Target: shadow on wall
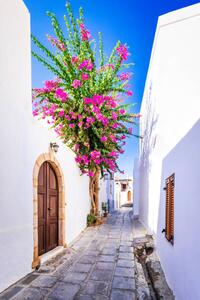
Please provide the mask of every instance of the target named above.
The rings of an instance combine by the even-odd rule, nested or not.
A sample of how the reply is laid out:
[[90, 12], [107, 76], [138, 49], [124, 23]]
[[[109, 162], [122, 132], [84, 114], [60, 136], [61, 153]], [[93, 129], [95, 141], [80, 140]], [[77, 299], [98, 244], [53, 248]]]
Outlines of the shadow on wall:
[[[163, 267], [170, 285], [178, 299], [200, 299], [199, 280], [199, 267], [200, 247], [199, 231], [200, 225], [200, 200], [199, 202], [200, 189], [200, 118], [191, 129], [169, 153], [164, 159], [162, 163], [162, 178], [157, 229], [157, 248], [161, 261]], [[161, 230], [165, 227], [166, 193], [163, 189], [165, 186], [165, 180], [174, 173], [175, 175], [174, 198], [174, 245], [171, 245], [167, 240]]]
[[146, 94], [145, 107], [145, 112], [144, 110], [140, 113], [144, 114], [142, 122], [142, 127], [145, 129], [141, 132], [142, 136], [140, 147], [140, 151], [139, 176], [140, 176], [139, 181], [139, 199], [140, 203], [139, 208], [139, 213], [141, 221], [148, 225], [149, 207], [149, 175], [151, 171], [151, 153], [155, 146], [156, 140], [156, 127], [158, 120], [158, 116], [155, 111], [155, 100], [152, 94], [152, 83], [151, 83], [148, 90]]

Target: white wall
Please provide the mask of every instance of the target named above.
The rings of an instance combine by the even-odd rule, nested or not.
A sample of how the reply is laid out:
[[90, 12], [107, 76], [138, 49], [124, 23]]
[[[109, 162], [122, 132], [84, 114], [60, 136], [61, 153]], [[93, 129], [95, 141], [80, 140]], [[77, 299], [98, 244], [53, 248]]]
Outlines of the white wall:
[[[115, 209], [117, 209], [121, 207], [122, 205], [133, 202], [133, 180], [129, 181], [125, 179], [123, 180], [125, 181], [121, 181], [117, 179], [116, 178], [114, 185], [114, 197]], [[121, 188], [121, 184], [123, 183], [127, 184], [127, 187], [125, 191], [122, 191]], [[131, 201], [129, 203], [128, 199], [128, 194], [129, 190], [131, 193]]]
[[[47, 129], [47, 127], [32, 118], [31, 90], [31, 63], [30, 40], [30, 16], [22, 0], [7, 0], [0, 3], [0, 37], [1, 41], [0, 54], [0, 97], [1, 107], [0, 130], [1, 145], [0, 150], [1, 167], [0, 172], [0, 275], [0, 291], [1, 291], [31, 271], [31, 265], [33, 258], [33, 196], [32, 177], [34, 164], [39, 155], [48, 151], [50, 142], [55, 140], [55, 135]], [[70, 243], [86, 226], [86, 216], [90, 209], [90, 204], [88, 190], [88, 177], [79, 175], [79, 170], [74, 160], [74, 154], [57, 140], [60, 146], [57, 158], [62, 168], [65, 179], [66, 209], [66, 243]]]
[[89, 180], [87, 176], [81, 176], [80, 171], [75, 161], [75, 156], [73, 152], [68, 148], [58, 139], [53, 131], [48, 129], [48, 127], [45, 123], [32, 118], [30, 125], [30, 133], [29, 137], [30, 147], [29, 152], [31, 156], [30, 159], [30, 170], [32, 170], [34, 164], [39, 155], [42, 153], [48, 152], [50, 143], [55, 141], [59, 145], [59, 149], [56, 157], [61, 166], [65, 181], [66, 222], [65, 226], [66, 236], [66, 243], [68, 244], [74, 240], [77, 236], [86, 226], [86, 217], [90, 210], [89, 191]]
[[[159, 18], [144, 94], [141, 110], [141, 134], [143, 137], [140, 147], [139, 175], [139, 192], [137, 196], [140, 202], [139, 210], [140, 220], [151, 231], [158, 236], [164, 225], [158, 227], [158, 219], [160, 203], [164, 201], [163, 197], [160, 193], [163, 186], [162, 171], [162, 166], [163, 160], [176, 146], [192, 128], [199, 119], [200, 115], [200, 86], [199, 81], [200, 59], [200, 41], [199, 37], [200, 33], [200, 3], [165, 15]], [[188, 257], [191, 256], [198, 261], [197, 249], [190, 249], [192, 252], [185, 252], [184, 243], [187, 243], [187, 239], [183, 240], [176, 230], [183, 223], [180, 206], [185, 204], [181, 200], [184, 192], [179, 191], [179, 196], [175, 196], [176, 224], [175, 229], [176, 241], [173, 250], [176, 254], [180, 256], [180, 260], [171, 257], [172, 250], [163, 251], [171, 246], [167, 243], [162, 240], [158, 245], [158, 250], [169, 282], [179, 300], [191, 299], [198, 299], [199, 295], [196, 298], [192, 296], [197, 294], [197, 288], [195, 280], [195, 271], [185, 272], [185, 267], [179, 262], [184, 260], [184, 264], [188, 263]], [[181, 152], [185, 154], [185, 161], [191, 162], [193, 179], [199, 171], [199, 160], [197, 156], [193, 156], [190, 150], [191, 156], [187, 154], [187, 148], [185, 144]], [[198, 223], [197, 219], [192, 217], [193, 223], [190, 228], [184, 227], [184, 235], [195, 234]], [[179, 169], [178, 162], [180, 153], [176, 152], [176, 156], [169, 163], [173, 165], [174, 170]], [[178, 173], [175, 178], [184, 186], [185, 180], [190, 174], [186, 173], [184, 178]], [[200, 207], [194, 196], [187, 201], [192, 202], [198, 212]], [[190, 139], [191, 149], [197, 145], [195, 139]], [[168, 175], [168, 169], [165, 163], [165, 169], [163, 174]], [[186, 280], [190, 285], [190, 291], [186, 286]], [[193, 187], [195, 197], [197, 187]], [[181, 271], [185, 278], [180, 276]], [[192, 189], [190, 185], [188, 192]], [[161, 217], [164, 223], [164, 216]]]
[[[199, 235], [200, 221], [199, 215], [200, 207], [199, 197], [200, 193], [200, 141], [199, 137], [200, 129], [200, 119], [164, 159], [162, 166], [162, 179], [161, 183], [159, 213], [157, 235], [157, 246], [162, 263], [170, 285], [174, 291], [178, 300], [192, 299], [200, 299], [200, 295], [199, 282], [200, 284], [199, 271], [200, 243]], [[166, 240], [165, 235], [161, 233], [162, 228], [165, 228], [165, 191], [161, 188], [165, 186], [165, 179], [175, 172], [175, 192], [174, 196], [175, 202], [174, 228], [175, 232], [174, 237], [174, 247]]]
[[100, 188], [99, 205], [99, 210], [102, 214], [102, 203], [105, 202], [107, 203], [109, 212], [113, 212], [116, 208], [117, 209], [114, 199], [114, 179], [111, 179], [109, 174], [108, 173], [106, 177], [101, 179], [100, 182]]
[[140, 199], [139, 201], [139, 196], [140, 186], [139, 188], [140, 180], [139, 163], [137, 158], [136, 157], [134, 161], [133, 178], [133, 209], [133, 213], [135, 217], [138, 217], [139, 215], [139, 205]]
[[103, 213], [102, 208], [102, 204], [104, 201], [104, 203], [106, 202], [107, 204], [108, 200], [107, 185], [107, 181], [109, 181], [104, 179], [106, 178], [102, 178], [100, 181], [100, 185], [99, 198], [99, 210], [101, 214]]
[[32, 191], [31, 187], [32, 175], [29, 165], [30, 165], [29, 152], [30, 148], [27, 139], [29, 135], [29, 124], [31, 116], [31, 77], [30, 48], [30, 37], [29, 14], [22, 1], [9, 1], [1, 1], [0, 8], [0, 37], [1, 41], [0, 54], [0, 97], [1, 107], [0, 130], [1, 145], [0, 150], [1, 165], [0, 174], [0, 271], [0, 290], [2, 290], [19, 278], [31, 271], [31, 263], [33, 256], [33, 224], [32, 201]]

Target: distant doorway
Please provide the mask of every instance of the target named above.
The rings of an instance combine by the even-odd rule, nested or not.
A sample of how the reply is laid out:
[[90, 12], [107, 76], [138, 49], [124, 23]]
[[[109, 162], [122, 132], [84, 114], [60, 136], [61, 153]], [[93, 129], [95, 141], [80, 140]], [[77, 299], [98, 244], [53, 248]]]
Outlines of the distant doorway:
[[130, 202], [132, 201], [132, 195], [131, 191], [128, 191], [127, 196], [127, 201]]
[[46, 161], [41, 165], [38, 176], [38, 254], [41, 255], [53, 249], [58, 246], [58, 201], [58, 182], [56, 174], [53, 168], [50, 163]]

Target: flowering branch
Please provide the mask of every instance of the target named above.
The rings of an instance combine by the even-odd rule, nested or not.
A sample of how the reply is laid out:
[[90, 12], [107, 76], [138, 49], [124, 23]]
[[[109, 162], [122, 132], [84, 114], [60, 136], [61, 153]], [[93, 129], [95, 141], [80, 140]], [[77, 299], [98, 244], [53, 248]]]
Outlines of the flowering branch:
[[54, 49], [53, 52], [40, 43], [36, 37], [32, 36], [33, 42], [43, 54], [45, 57], [40, 54], [33, 52], [33, 56], [37, 59], [54, 74], [58, 77], [54, 80], [45, 81], [43, 88], [33, 88], [34, 115], [47, 120], [47, 121], [66, 145], [72, 149], [76, 155], [75, 159], [82, 173], [92, 177], [100, 171], [103, 176], [105, 171], [110, 172], [115, 172], [119, 170], [117, 159], [120, 153], [124, 152], [123, 148], [126, 137], [132, 135], [132, 127], [128, 128], [127, 123], [136, 124], [135, 120], [139, 115], [129, 113], [129, 105], [121, 105], [123, 95], [131, 96], [132, 92], [126, 88], [131, 74], [120, 71], [129, 66], [125, 63], [129, 54], [126, 45], [122, 44], [118, 41], [111, 54], [106, 62], [103, 47], [102, 33], [99, 33], [99, 63], [96, 63], [96, 55], [95, 51], [92, 47], [95, 42], [91, 40], [91, 35], [84, 22], [83, 11], [81, 7], [79, 19], [75, 20], [71, 9], [70, 4], [66, 4], [67, 14], [64, 18], [68, 33], [66, 38], [55, 15], [49, 12], [47, 13], [51, 20], [56, 37], [46, 36]]

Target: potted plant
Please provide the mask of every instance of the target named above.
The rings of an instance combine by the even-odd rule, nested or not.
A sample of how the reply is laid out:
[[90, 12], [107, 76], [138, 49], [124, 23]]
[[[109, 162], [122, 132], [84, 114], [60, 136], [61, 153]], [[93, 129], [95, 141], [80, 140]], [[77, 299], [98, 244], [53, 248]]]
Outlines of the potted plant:
[[104, 217], [107, 217], [108, 213], [108, 206], [106, 202], [102, 202], [102, 206], [103, 214]]

